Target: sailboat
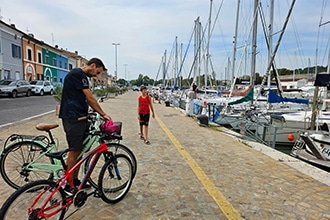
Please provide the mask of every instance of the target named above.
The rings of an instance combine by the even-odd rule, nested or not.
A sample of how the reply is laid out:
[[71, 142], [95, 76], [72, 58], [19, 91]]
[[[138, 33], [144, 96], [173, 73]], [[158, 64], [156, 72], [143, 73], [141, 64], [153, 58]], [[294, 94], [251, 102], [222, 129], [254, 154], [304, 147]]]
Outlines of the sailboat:
[[[313, 99], [312, 110], [283, 114], [279, 117], [273, 117], [270, 123], [259, 129], [259, 135], [262, 136], [263, 140], [267, 142], [271, 142], [274, 146], [275, 143], [279, 145], [289, 145], [293, 146], [296, 142], [300, 140], [300, 134], [308, 131], [317, 130], [315, 131], [321, 130], [321, 134], [324, 135], [324, 131], [329, 132], [328, 126], [330, 123], [330, 112], [328, 107], [330, 102], [330, 100], [326, 98], [323, 98], [323, 103], [322, 108], [323, 109], [319, 110], [319, 104], [320, 96], [320, 92], [319, 88], [324, 87], [329, 91], [330, 79], [330, 49], [329, 47], [328, 60], [328, 68], [326, 73], [317, 74], [317, 68], [315, 68], [315, 72], [316, 76], [314, 84], [314, 95]], [[330, 22], [321, 23], [320, 21], [319, 28], [324, 25]], [[312, 139], [310, 139], [318, 143], [317, 139]], [[289, 134], [290, 138], [287, 138]], [[323, 139], [327, 139], [325, 136]]]
[[[262, 96], [261, 91], [265, 91], [263, 87], [265, 83], [265, 81], [268, 77], [270, 69], [276, 70], [274, 63], [274, 58], [280, 43], [287, 24], [288, 18], [290, 17], [295, 0], [293, 1], [290, 8], [286, 21], [283, 26], [281, 33], [275, 48], [272, 53], [271, 48], [270, 40], [266, 41], [269, 51], [269, 64], [266, 71], [266, 76], [265, 76], [261, 86], [258, 89], [256, 95], [252, 95], [253, 99], [251, 100], [250, 96], [245, 97], [238, 101], [228, 103], [228, 105], [231, 110], [240, 108], [240, 107], [244, 101], [248, 104], [244, 104], [244, 108], [240, 112], [236, 111], [228, 111], [228, 109], [221, 114], [221, 116], [216, 122], [220, 124], [224, 121], [229, 121], [231, 126], [235, 129], [239, 129], [242, 121], [246, 127], [248, 124], [261, 123], [267, 123], [269, 120], [269, 114], [272, 113], [281, 114], [287, 112], [291, 112], [297, 110], [297, 109], [292, 108], [292, 106], [288, 104], [282, 105], [273, 104], [269, 107], [266, 96]], [[255, 67], [256, 59], [256, 35], [259, 1], [255, 1], [254, 12], [255, 10], [253, 23], [251, 31], [253, 35], [252, 36], [252, 50], [251, 77], [250, 83], [251, 87], [256, 88], [254, 84]], [[257, 125], [249, 125], [249, 130], [256, 130]], [[278, 82], [278, 90], [281, 91], [281, 88]], [[284, 109], [283, 106], [288, 106], [289, 108]], [[237, 108], [236, 105], [241, 105]], [[235, 93], [231, 91], [230, 94]], [[268, 26], [272, 27], [272, 24]], [[267, 34], [271, 36], [271, 33]], [[232, 84], [232, 90], [234, 84]], [[264, 31], [266, 29], [264, 26]]]

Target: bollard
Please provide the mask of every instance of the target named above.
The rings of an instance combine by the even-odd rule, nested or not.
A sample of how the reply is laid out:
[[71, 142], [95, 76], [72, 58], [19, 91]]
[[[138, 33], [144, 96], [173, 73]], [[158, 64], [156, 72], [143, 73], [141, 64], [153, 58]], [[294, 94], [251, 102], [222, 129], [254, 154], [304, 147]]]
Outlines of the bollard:
[[204, 115], [199, 115], [197, 118], [199, 122], [200, 125], [208, 126], [208, 116]]
[[246, 122], [245, 121], [241, 121], [240, 124], [240, 133], [241, 135], [245, 135], [246, 126]]

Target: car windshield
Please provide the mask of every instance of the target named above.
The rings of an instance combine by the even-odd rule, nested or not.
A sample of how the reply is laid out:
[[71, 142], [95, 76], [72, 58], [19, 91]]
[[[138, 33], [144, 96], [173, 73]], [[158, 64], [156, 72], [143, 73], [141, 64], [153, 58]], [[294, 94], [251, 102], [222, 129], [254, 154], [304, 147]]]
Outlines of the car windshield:
[[33, 85], [42, 85], [43, 84], [42, 81], [30, 81], [30, 84]]
[[[13, 81], [2, 80], [0, 81], [0, 85], [8, 85]], [[15, 83], [14, 84], [15, 86]]]
[[7, 85], [12, 86], [16, 86], [16, 81], [12, 81]]

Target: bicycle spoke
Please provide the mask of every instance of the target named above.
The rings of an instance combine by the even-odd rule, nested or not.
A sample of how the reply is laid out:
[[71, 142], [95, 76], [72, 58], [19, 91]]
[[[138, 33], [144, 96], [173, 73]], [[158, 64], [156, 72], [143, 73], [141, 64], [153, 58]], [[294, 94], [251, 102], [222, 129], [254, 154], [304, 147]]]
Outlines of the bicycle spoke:
[[116, 157], [110, 160], [111, 161], [106, 162], [101, 171], [99, 177], [99, 185], [98, 185], [100, 192], [101, 197], [105, 202], [110, 203], [114, 203], [118, 202], [125, 197], [129, 190], [132, 183], [133, 177], [133, 168], [130, 159], [125, 155], [120, 154], [115, 156]]
[[[66, 201], [64, 192], [60, 188], [60, 191], [55, 190], [56, 188], [54, 182], [46, 180], [42, 180], [40, 181], [36, 181], [26, 185], [18, 190], [13, 194], [7, 200], [4, 204], [1, 209], [0, 216], [1, 219], [37, 219], [38, 213], [41, 212], [41, 215], [46, 218], [49, 214], [49, 217], [53, 216], [52, 219], [60, 219], [64, 217], [65, 211], [65, 207]], [[52, 195], [51, 200], [46, 200], [50, 195]], [[43, 209], [43, 212], [39, 211]]]
[[6, 153], [1, 156], [0, 164], [0, 168], [1, 174], [5, 182], [14, 188], [20, 187], [28, 182], [35, 180], [45, 179], [52, 178], [52, 174], [45, 172], [40, 172], [40, 169], [35, 168], [30, 166], [29, 168], [25, 167], [31, 162], [34, 161], [40, 164], [54, 164], [53, 160], [45, 156], [38, 158], [41, 153], [44, 152], [44, 147], [32, 142], [25, 142], [23, 143], [17, 143], [11, 146], [6, 149]]

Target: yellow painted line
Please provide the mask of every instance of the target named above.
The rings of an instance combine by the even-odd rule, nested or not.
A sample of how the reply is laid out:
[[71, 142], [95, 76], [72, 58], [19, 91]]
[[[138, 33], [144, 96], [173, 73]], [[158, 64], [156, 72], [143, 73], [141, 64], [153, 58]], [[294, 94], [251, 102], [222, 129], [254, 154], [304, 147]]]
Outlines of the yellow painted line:
[[242, 219], [241, 215], [239, 213], [231, 204], [225, 197], [217, 188], [204, 172], [195, 160], [190, 155], [175, 137], [161, 120], [157, 115], [155, 118], [166, 134], [177, 149], [186, 160], [188, 164], [191, 168], [197, 177], [201, 182], [210, 195], [215, 201], [226, 216], [229, 219], [235, 220], [238, 219]]

